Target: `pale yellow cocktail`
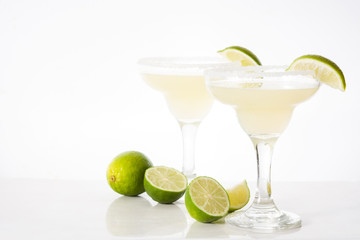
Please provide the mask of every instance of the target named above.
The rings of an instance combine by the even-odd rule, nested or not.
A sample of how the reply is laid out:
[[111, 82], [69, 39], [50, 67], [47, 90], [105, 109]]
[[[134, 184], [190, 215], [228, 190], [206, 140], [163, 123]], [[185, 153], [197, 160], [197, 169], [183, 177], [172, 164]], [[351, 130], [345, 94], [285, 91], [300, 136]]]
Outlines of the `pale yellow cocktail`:
[[195, 178], [195, 165], [194, 156], [196, 131], [198, 126], [210, 110], [213, 102], [213, 98], [206, 88], [204, 76], [204, 70], [216, 68], [223, 66], [233, 65], [222, 58], [200, 57], [159, 57], [157, 58], [144, 58], [139, 60], [140, 70], [144, 81], [152, 88], [162, 93], [167, 103], [169, 110], [176, 119], [181, 127], [183, 138], [183, 163], [182, 172], [190, 179]]
[[304, 86], [300, 88], [278, 88], [273, 85], [259, 84], [258, 86], [255, 84], [245, 84], [237, 86], [223, 86], [219, 83], [210, 86], [211, 91], [216, 98], [223, 103], [233, 106], [235, 108], [239, 122], [246, 133], [250, 135], [273, 134], [281, 134], [287, 126], [291, 118], [294, 108], [300, 103], [311, 97], [317, 90], [318, 86]]
[[206, 87], [204, 78], [202, 75], [198, 76], [190, 75], [164, 75], [143, 73], [143, 78], [150, 87], [163, 93], [168, 105], [170, 111], [178, 121], [187, 122], [200, 122], [207, 114], [211, 108], [213, 102], [213, 98], [208, 91]]
[[285, 67], [269, 67], [257, 66], [255, 67], [238, 67], [210, 70], [205, 73], [206, 82], [210, 91], [217, 100], [234, 108], [240, 125], [249, 136], [253, 143], [256, 151], [258, 172], [257, 188], [254, 200], [250, 208], [243, 212], [239, 211], [228, 215], [226, 218], [226, 222], [239, 227], [265, 230], [270, 231], [281, 229], [295, 228], [301, 226], [301, 218], [295, 214], [279, 210], [271, 197], [271, 171], [272, 154], [275, 143], [290, 121], [293, 112], [296, 106], [305, 101], [315, 94], [319, 87], [319, 82], [315, 80], [313, 71], [298, 72], [292, 71], [287, 71]]

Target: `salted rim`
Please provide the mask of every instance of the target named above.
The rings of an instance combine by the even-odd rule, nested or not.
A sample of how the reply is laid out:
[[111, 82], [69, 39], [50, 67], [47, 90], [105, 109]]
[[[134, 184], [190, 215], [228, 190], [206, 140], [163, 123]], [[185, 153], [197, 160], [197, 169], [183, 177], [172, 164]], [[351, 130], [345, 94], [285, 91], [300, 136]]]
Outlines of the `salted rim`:
[[222, 57], [149, 57], [145, 58], [142, 58], [138, 60], [139, 69], [141, 73], [160, 74], [164, 74], [175, 75], [179, 74], [181, 75], [190, 74], [203, 75], [204, 71], [208, 69], [214, 69], [218, 68], [227, 67], [240, 66], [240, 63], [229, 62], [229, 61]]
[[301, 71], [286, 71], [289, 67], [285, 65], [271, 65], [269, 66], [249, 66], [247, 67], [231, 66], [215, 69], [209, 69], [204, 72], [205, 78], [207, 85], [214, 86], [219, 86], [223, 85], [229, 87], [235, 86], [232, 84], [245, 83], [263, 83], [270, 82], [285, 83], [290, 86], [293, 83], [303, 83], [303, 85], [311, 86], [312, 87], [321, 83], [315, 79], [315, 71], [311, 70]]
[[208, 69], [204, 71], [204, 75], [211, 78], [228, 77], [234, 77], [232, 76], [241, 77], [253, 77], [251, 76], [260, 77], [268, 77], [289, 76], [304, 75], [311, 76], [315, 76], [315, 71], [311, 70], [297, 71], [286, 71], [289, 67], [286, 65], [276, 65], [260, 66], [262, 65], [256, 66], [247, 66], [231, 65], [220, 67], [218, 68]]

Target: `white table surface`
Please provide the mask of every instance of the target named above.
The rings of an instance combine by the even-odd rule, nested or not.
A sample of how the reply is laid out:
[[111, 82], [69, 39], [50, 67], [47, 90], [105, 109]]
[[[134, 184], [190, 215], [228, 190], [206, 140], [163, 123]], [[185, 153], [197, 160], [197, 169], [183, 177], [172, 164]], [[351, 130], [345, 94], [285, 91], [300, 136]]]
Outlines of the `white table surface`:
[[37, 180], [31, 179], [0, 179], [0, 240], [21, 239], [116, 239], [180, 239], [187, 238], [218, 239], [360, 239], [360, 182], [324, 182], [292, 183], [273, 183], [274, 198], [281, 209], [295, 212], [302, 217], [302, 227], [298, 229], [266, 234], [241, 230], [223, 223], [202, 224], [192, 219], [187, 212], [183, 202], [179, 201], [174, 204], [162, 205], [153, 201], [145, 194], [135, 197], [128, 197], [122, 196], [112, 191], [105, 181]]

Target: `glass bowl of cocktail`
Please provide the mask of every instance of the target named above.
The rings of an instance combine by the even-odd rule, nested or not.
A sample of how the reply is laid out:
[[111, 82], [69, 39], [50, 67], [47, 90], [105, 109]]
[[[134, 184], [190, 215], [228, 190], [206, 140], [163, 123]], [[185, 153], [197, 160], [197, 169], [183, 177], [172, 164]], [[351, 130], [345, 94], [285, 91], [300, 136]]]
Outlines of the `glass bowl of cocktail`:
[[211, 109], [213, 98], [206, 88], [203, 72], [204, 70], [228, 66], [234, 64], [221, 57], [156, 57], [152, 58], [143, 58], [138, 61], [141, 74], [145, 82], [152, 88], [162, 93], [164, 96], [170, 111], [178, 122], [182, 131], [183, 143], [183, 159], [182, 172], [190, 179], [195, 178], [195, 165], [194, 156], [196, 132], [199, 125]]
[[289, 67], [283, 66], [261, 66], [243, 67], [235, 66], [218, 69], [212, 69], [205, 71], [206, 84], [215, 99], [234, 108], [239, 124], [248, 135], [253, 143], [256, 152], [258, 173], [257, 180], [257, 187], [254, 200], [250, 207], [245, 211], [239, 211], [229, 214], [226, 218], [226, 222], [242, 228], [271, 231], [275, 230], [296, 228], [301, 226], [301, 218], [295, 214], [280, 210], [275, 204], [271, 196], [271, 172], [272, 155], [275, 143], [288, 124], [296, 106], [312, 97], [318, 91], [320, 84], [319, 80], [333, 87], [344, 91], [346, 86], [344, 76], [336, 64], [325, 58], [315, 55], [307, 55], [295, 60]]

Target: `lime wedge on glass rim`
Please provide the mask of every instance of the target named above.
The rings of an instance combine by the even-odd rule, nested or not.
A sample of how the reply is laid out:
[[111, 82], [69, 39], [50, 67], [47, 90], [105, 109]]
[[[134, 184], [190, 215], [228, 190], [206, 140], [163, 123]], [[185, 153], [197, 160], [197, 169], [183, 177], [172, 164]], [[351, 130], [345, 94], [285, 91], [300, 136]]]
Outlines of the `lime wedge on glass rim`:
[[218, 53], [232, 62], [240, 62], [242, 66], [252, 66], [261, 65], [260, 61], [254, 53], [247, 49], [243, 47], [237, 46], [231, 46], [219, 51], [218, 52]]
[[228, 195], [224, 188], [215, 180], [213, 178], [201, 176], [194, 179], [189, 185], [186, 191], [185, 196], [185, 205], [191, 217], [200, 222], [212, 222], [217, 220], [225, 216], [229, 212], [230, 203]]
[[144, 182], [144, 187], [147, 194], [154, 200], [160, 203], [171, 203], [177, 200], [183, 196], [187, 187], [187, 180], [186, 176], [177, 170], [173, 168], [162, 166], [158, 166], [149, 168], [145, 171]]
[[344, 75], [341, 69], [332, 61], [326, 58], [319, 55], [304, 55], [294, 60], [291, 64], [287, 70], [293, 71], [297, 71], [312, 70], [315, 72], [315, 78], [319, 81], [330, 86], [331, 87], [343, 91], [346, 89], [346, 84]]
[[[241, 66], [256, 66], [261, 65], [261, 63], [257, 56], [254, 53], [247, 49], [243, 47], [237, 46], [231, 46], [217, 52], [219, 53], [219, 54], [227, 59], [232, 62], [240, 62]], [[252, 83], [245, 83], [239, 84], [244, 88], [258, 88], [262, 86], [262, 82], [254, 82]]]
[[232, 188], [226, 190], [228, 194], [230, 202], [230, 207], [229, 212], [232, 212], [238, 210], [242, 208], [249, 202], [250, 196], [250, 191], [248, 187], [246, 179], [239, 184], [235, 186]]

